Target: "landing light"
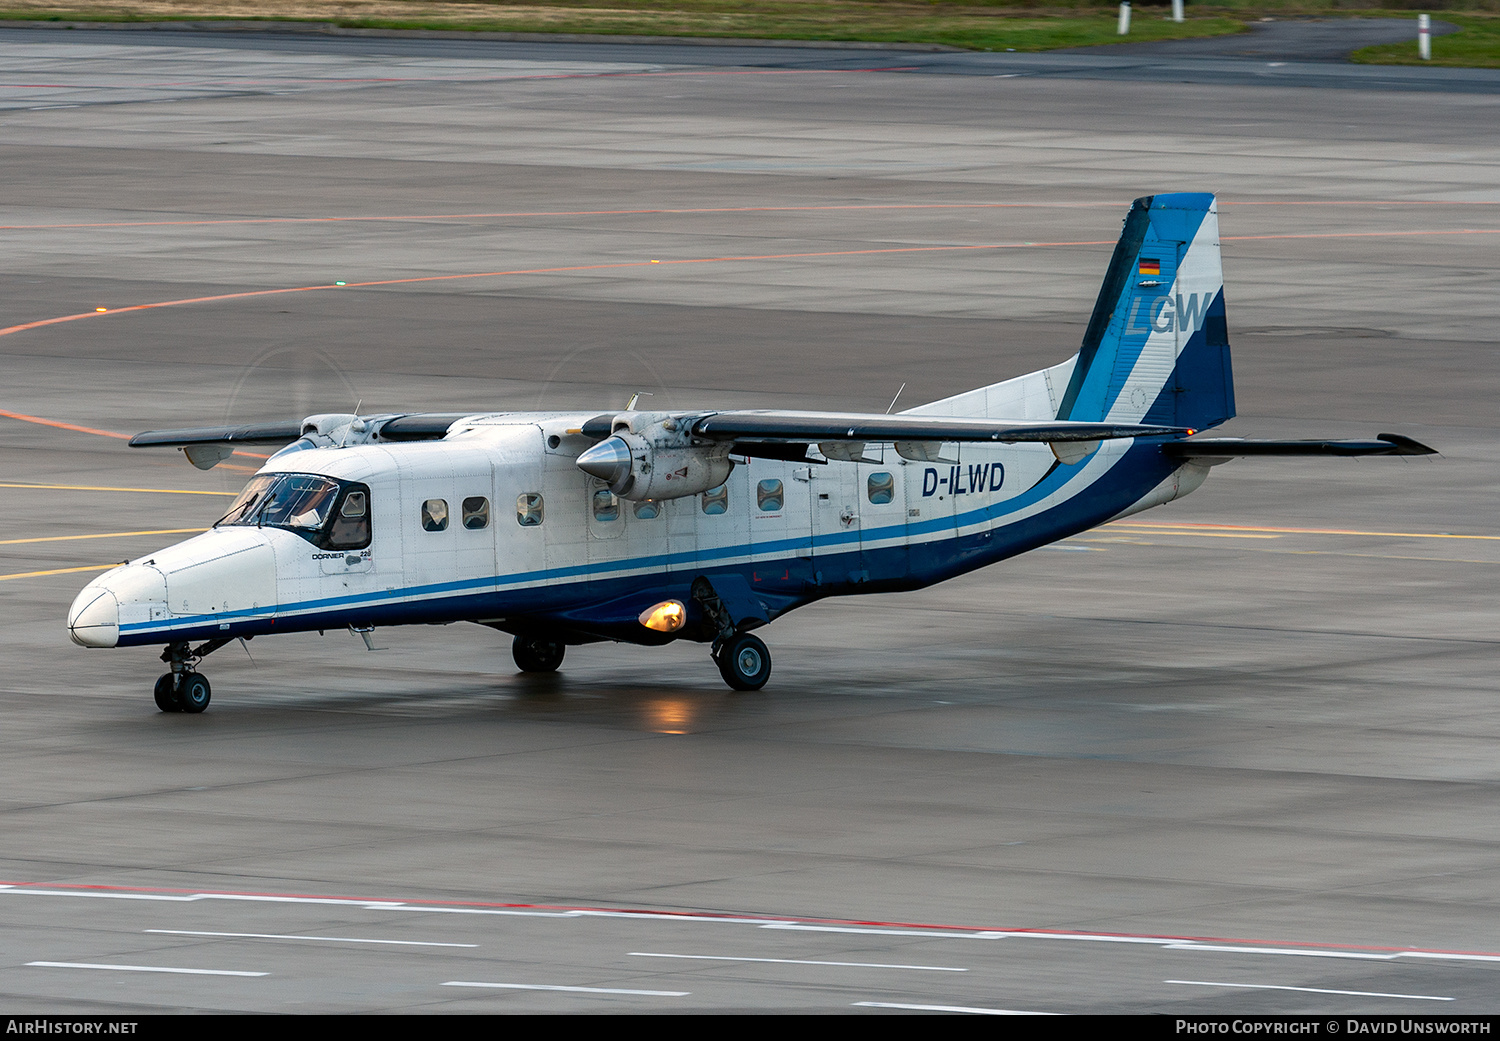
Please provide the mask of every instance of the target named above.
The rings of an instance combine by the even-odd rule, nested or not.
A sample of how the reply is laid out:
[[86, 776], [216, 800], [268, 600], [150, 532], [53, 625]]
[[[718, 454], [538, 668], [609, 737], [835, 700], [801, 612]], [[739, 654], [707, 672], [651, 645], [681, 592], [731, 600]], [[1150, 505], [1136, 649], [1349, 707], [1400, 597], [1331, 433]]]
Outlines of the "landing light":
[[675, 632], [685, 625], [687, 618], [685, 606], [678, 600], [668, 600], [650, 607], [639, 616], [640, 623], [647, 628], [656, 631], [667, 633]]

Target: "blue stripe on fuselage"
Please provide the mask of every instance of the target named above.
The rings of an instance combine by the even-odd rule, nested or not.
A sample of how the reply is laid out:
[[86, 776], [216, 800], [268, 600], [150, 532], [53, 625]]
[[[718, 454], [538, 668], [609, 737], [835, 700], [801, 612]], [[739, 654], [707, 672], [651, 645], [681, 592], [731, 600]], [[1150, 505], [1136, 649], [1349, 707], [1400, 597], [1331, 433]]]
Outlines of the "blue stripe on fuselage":
[[[324, 598], [277, 606], [275, 615], [259, 609], [121, 626], [120, 647], [226, 635], [239, 636], [342, 627], [349, 624], [399, 624], [560, 611], [620, 597], [637, 588], [685, 586], [698, 572], [737, 571], [759, 584], [756, 574], [784, 570], [789, 577], [808, 573], [807, 538], [798, 538], [464, 580], [401, 589]], [[859, 531], [831, 533], [815, 539], [817, 569], [829, 576], [864, 571], [905, 576], [880, 585], [884, 588], [919, 588], [1097, 526], [1136, 501], [1180, 465], [1163, 457], [1154, 443], [1137, 443], [1098, 479], [1057, 505], [1026, 519], [960, 536], [954, 530], [1014, 514], [1048, 497], [1082, 476], [1083, 466], [1057, 467], [1025, 493], [949, 517], [866, 530], [864, 541], [947, 532], [949, 536], [879, 549], [826, 552], [838, 546], [860, 543]], [[829, 596], [875, 589], [861, 581], [830, 582], [796, 590], [766, 586], [766, 592], [789, 605], [780, 611]], [[650, 568], [646, 574], [611, 577], [607, 573]], [[557, 586], [559, 578], [585, 580]]]

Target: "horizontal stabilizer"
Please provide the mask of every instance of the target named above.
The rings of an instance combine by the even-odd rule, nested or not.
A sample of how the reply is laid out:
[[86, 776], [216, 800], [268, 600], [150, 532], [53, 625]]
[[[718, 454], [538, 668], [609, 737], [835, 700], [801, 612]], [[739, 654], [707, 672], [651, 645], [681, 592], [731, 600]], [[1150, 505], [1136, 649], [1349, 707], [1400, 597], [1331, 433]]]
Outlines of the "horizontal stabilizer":
[[905, 414], [894, 415], [774, 411], [722, 411], [692, 421], [692, 435], [719, 441], [741, 439], [810, 442], [956, 442], [1045, 443], [1191, 434], [1181, 427], [1124, 423], [1047, 420], [1043, 422]]
[[1346, 456], [1387, 455], [1413, 456], [1435, 454], [1436, 450], [1412, 439], [1398, 434], [1380, 433], [1375, 440], [1345, 439], [1314, 439], [1308, 440], [1270, 439], [1208, 438], [1172, 442], [1162, 445], [1162, 453], [1175, 458], [1221, 458], [1264, 456]]

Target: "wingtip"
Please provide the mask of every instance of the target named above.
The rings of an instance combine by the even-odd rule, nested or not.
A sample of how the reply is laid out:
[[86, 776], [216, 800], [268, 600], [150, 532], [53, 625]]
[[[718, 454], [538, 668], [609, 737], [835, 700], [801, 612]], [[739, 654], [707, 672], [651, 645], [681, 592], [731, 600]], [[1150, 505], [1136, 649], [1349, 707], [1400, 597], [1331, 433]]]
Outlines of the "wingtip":
[[1427, 455], [1438, 454], [1438, 450], [1406, 436], [1392, 433], [1378, 433], [1377, 439], [1391, 444], [1397, 448], [1397, 455]]

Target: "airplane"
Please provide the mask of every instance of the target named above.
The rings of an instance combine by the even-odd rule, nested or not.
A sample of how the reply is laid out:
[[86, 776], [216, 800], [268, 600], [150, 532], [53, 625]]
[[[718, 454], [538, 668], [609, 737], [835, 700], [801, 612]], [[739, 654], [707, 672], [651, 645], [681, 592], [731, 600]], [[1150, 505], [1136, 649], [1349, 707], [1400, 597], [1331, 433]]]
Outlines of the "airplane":
[[245, 445], [280, 445], [211, 530], [103, 573], [80, 591], [66, 618], [71, 639], [88, 648], [165, 645], [154, 701], [163, 712], [202, 712], [212, 695], [198, 662], [235, 639], [347, 627], [370, 645], [374, 626], [472, 622], [509, 633], [516, 667], [531, 674], [558, 670], [567, 647], [607, 640], [654, 646], [685, 638], [707, 644], [725, 682], [735, 690], [760, 690], [771, 675], [771, 654], [754, 630], [805, 604], [829, 597], [921, 588], [1180, 498], [1201, 486], [1212, 467], [1236, 457], [1426, 455], [1435, 450], [1402, 435], [1382, 433], [1370, 440], [1261, 440], [1193, 436], [1235, 416], [1216, 203], [1211, 193], [1172, 193], [1139, 198], [1131, 205], [1077, 355], [1058, 365], [892, 414], [757, 410], [648, 411], [630, 406], [619, 412], [320, 414], [296, 421], [140, 433], [129, 445], [180, 448], [197, 468], [209, 469]]

